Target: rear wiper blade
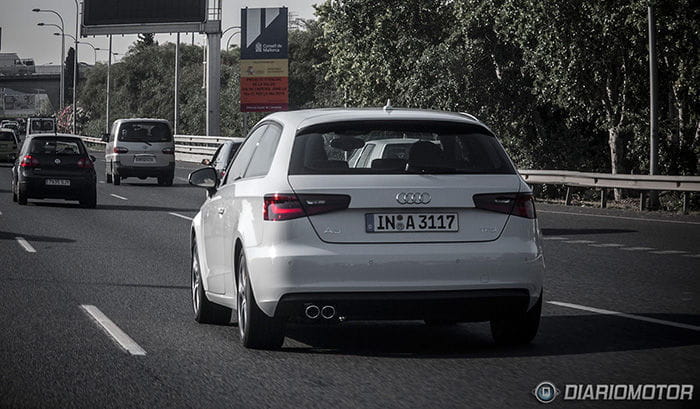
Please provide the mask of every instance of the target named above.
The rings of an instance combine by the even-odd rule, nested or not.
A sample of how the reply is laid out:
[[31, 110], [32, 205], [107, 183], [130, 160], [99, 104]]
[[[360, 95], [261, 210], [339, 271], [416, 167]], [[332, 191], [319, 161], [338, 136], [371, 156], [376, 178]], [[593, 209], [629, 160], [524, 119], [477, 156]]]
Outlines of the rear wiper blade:
[[412, 167], [407, 170], [407, 173], [426, 174], [450, 174], [459, 173], [459, 170], [455, 168], [441, 167]]

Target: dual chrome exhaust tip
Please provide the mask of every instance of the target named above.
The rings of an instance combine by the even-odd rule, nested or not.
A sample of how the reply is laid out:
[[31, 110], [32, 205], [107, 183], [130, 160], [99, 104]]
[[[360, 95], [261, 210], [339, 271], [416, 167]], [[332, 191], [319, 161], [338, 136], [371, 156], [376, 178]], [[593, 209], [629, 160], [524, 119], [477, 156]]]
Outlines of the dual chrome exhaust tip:
[[314, 304], [309, 304], [311, 305], [307, 305], [304, 311], [304, 315], [309, 319], [314, 320], [320, 317], [324, 319], [329, 320], [335, 317], [336, 313], [335, 307], [331, 305], [320, 307]]

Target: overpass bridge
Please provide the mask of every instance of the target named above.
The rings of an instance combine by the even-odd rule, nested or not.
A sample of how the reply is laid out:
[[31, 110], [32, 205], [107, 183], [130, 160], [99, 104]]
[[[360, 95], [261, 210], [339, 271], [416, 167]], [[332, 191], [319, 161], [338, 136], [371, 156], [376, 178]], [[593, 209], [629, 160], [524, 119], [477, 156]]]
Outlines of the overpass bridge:
[[48, 96], [51, 103], [54, 108], [60, 107], [60, 74], [43, 74], [21, 75], [12, 75], [0, 76], [0, 88], [9, 88], [15, 91], [31, 94], [36, 94], [38, 90], [43, 90]]

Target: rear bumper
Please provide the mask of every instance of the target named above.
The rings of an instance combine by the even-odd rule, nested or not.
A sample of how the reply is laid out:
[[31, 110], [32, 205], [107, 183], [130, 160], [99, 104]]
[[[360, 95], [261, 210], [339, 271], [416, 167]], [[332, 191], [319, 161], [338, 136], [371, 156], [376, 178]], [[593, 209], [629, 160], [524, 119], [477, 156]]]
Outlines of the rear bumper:
[[173, 162], [165, 166], [125, 166], [118, 163], [115, 164], [115, 171], [122, 177], [168, 177], [174, 175], [175, 163]]
[[[28, 198], [38, 199], [51, 198], [55, 198], [71, 200], [79, 200], [96, 189], [96, 177], [93, 175], [81, 177], [71, 176], [35, 176], [22, 178], [19, 182], [19, 186], [25, 190]], [[46, 179], [68, 179], [72, 182], [70, 186], [48, 186], [44, 183]]]
[[[528, 300], [525, 308], [530, 308], [537, 300], [542, 289], [544, 273], [544, 260], [535, 243], [503, 238], [494, 242], [458, 244], [344, 245], [321, 244], [317, 247], [291, 244], [284, 246], [245, 248], [251, 281], [258, 305], [269, 316], [276, 315], [280, 300], [291, 299], [298, 304], [297, 300], [312, 299], [308, 294], [350, 293], [358, 296], [357, 305], [365, 301], [367, 293], [413, 293], [434, 294], [440, 305], [445, 292], [462, 291], [505, 290], [526, 291]], [[487, 302], [479, 308], [498, 308], [498, 302]]]
[[484, 321], [521, 314], [527, 311], [530, 300], [529, 290], [523, 289], [495, 290], [408, 292], [304, 293], [284, 295], [280, 300], [274, 313], [277, 317], [303, 319], [305, 307], [312, 304], [320, 307], [330, 305], [335, 308], [336, 316], [349, 320], [392, 320], [437, 319], [455, 321]]

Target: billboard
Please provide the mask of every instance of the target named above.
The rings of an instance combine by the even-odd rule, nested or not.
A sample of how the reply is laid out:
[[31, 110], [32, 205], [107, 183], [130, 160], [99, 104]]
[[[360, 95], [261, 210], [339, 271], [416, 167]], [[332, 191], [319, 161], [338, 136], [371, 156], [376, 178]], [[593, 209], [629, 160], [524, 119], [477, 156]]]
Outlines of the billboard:
[[83, 0], [82, 35], [123, 34], [169, 32], [199, 31], [202, 25], [207, 19], [207, 0]]
[[241, 72], [240, 89], [240, 98], [241, 112], [264, 112], [283, 111], [288, 109], [288, 33], [287, 28], [288, 10], [285, 6], [281, 8], [248, 8], [242, 9], [241, 22], [241, 55], [240, 66]]

